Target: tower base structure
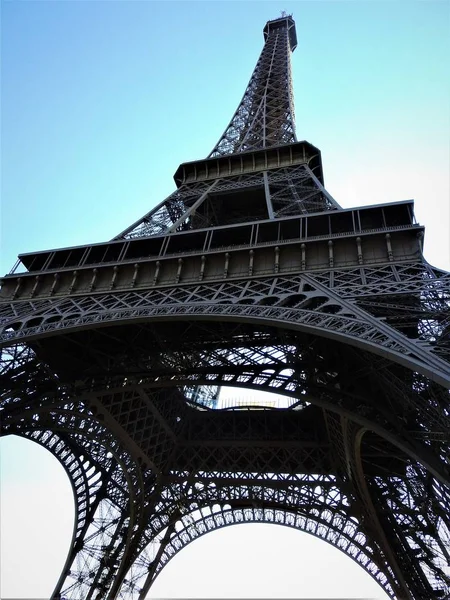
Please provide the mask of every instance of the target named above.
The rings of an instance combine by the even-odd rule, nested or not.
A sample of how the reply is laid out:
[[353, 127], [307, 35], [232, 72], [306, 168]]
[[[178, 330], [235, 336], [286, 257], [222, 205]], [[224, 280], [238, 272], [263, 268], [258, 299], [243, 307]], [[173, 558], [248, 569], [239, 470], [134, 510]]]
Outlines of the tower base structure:
[[[1, 434], [19, 434], [44, 446], [61, 462], [72, 483], [76, 508], [74, 533], [67, 561], [52, 598], [143, 600], [156, 577], [176, 553], [201, 535], [228, 525], [250, 522], [276, 523], [306, 531], [336, 546], [361, 565], [392, 598], [447, 598], [450, 592], [449, 545], [450, 536], [449, 433], [450, 342], [449, 274], [428, 265], [422, 254], [423, 227], [414, 221], [412, 200], [343, 210], [324, 188], [320, 152], [311, 144], [290, 139], [293, 119], [283, 116], [284, 128], [277, 122], [272, 102], [270, 137], [259, 119], [262, 80], [269, 91], [285, 94], [268, 65], [268, 52], [283, 66], [294, 41], [290, 17], [266, 25], [266, 45], [237, 114], [246, 116], [241, 131], [236, 115], [209, 159], [181, 165], [175, 175], [177, 191], [111, 242], [20, 255], [18, 268], [3, 279], [1, 293]], [[220, 389], [226, 387], [269, 392], [285, 400], [269, 408], [261, 402], [221, 402]], [[288, 81], [287, 67], [279, 66], [282, 81]], [[289, 93], [282, 105], [289, 114]]]

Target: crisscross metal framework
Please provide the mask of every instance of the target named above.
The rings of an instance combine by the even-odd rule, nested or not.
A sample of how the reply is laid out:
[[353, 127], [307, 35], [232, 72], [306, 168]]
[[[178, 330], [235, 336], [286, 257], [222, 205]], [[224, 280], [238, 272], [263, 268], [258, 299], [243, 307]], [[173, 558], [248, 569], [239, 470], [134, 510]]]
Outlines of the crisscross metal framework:
[[[2, 281], [0, 323], [2, 393], [0, 400], [2, 435], [19, 434], [44, 446], [61, 462], [73, 486], [76, 509], [74, 533], [67, 561], [51, 598], [143, 600], [157, 575], [177, 552], [200, 536], [221, 527], [248, 522], [274, 523], [306, 531], [336, 546], [363, 567], [391, 597], [412, 599], [447, 598], [450, 593], [450, 407], [450, 274], [430, 266], [422, 255], [423, 228], [415, 223], [410, 202], [343, 211], [324, 188], [319, 150], [295, 137], [289, 59], [297, 41], [291, 16], [267, 23], [263, 51], [234, 117], [208, 159], [180, 166], [175, 175], [178, 191], [109, 243], [20, 256], [25, 273], [13, 272]], [[290, 399], [283, 409], [229, 403], [221, 409], [217, 399], [222, 387], [262, 390]]]
[[290, 53], [295, 50], [297, 43], [294, 20], [289, 16], [282, 18], [268, 23], [264, 29], [265, 43], [264, 47], [243, 97], [227, 128], [212, 151], [210, 157], [219, 156], [296, 142], [293, 94], [290, 61]]

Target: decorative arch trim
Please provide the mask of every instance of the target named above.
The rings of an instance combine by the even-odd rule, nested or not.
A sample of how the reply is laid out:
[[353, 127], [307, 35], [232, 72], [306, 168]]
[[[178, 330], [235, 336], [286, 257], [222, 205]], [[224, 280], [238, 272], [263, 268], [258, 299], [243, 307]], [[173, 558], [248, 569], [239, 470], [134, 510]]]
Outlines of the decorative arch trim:
[[38, 324], [29, 327], [27, 321], [23, 321], [18, 329], [3, 332], [3, 347], [18, 342], [24, 342], [74, 331], [128, 323], [138, 323], [152, 321], [191, 321], [195, 320], [204, 321], [218, 320], [236, 322], [242, 321], [249, 323], [300, 331], [335, 340], [376, 354], [422, 374], [444, 387], [450, 387], [450, 376], [447, 363], [386, 325], [372, 319], [363, 320], [343, 314], [330, 314], [318, 311], [278, 306], [238, 304], [194, 303], [188, 304], [130, 307], [63, 317], [57, 322], [50, 316], [41, 316]]

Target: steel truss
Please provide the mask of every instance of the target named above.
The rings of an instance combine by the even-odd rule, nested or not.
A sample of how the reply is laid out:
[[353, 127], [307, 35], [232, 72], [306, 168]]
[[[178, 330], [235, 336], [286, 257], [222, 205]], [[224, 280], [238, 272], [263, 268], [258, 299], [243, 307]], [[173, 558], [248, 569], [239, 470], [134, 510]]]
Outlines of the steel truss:
[[230, 123], [211, 153], [211, 157], [232, 154], [272, 146], [296, 142], [292, 82], [290, 63], [290, 53], [296, 46], [295, 24], [292, 18], [288, 17], [279, 23], [275, 22], [268, 23], [265, 29], [265, 44], [245, 93]]
[[[450, 275], [425, 263], [415, 227], [394, 207], [388, 223], [366, 230], [364, 254], [353, 215], [355, 239], [338, 247], [347, 262], [336, 265], [331, 238], [327, 243], [325, 262], [312, 260], [323, 249], [311, 242], [307, 261], [289, 258], [304, 254], [305, 244], [288, 239], [280, 272], [279, 247], [257, 257], [268, 266], [254, 275], [253, 227], [240, 271], [230, 277], [228, 248], [238, 244], [225, 227], [242, 222], [261, 224], [300, 214], [323, 214], [320, 227], [341, 208], [324, 189], [318, 151], [307, 143], [296, 143], [289, 59], [297, 41], [292, 17], [283, 17], [266, 24], [264, 49], [242, 100], [227, 129], [206, 161], [179, 167], [176, 192], [116, 238], [122, 244], [139, 244], [153, 236], [182, 236], [186, 230], [209, 230], [201, 240], [200, 270], [180, 281], [182, 255], [172, 276], [160, 281], [145, 264], [128, 265], [129, 283], [117, 284], [118, 257], [108, 276], [100, 273], [100, 263], [89, 265], [90, 286], [76, 288], [77, 270], [33, 267], [34, 279], [15, 274], [5, 278], [0, 310], [1, 380], [0, 410], [3, 435], [18, 434], [45, 446], [61, 462], [72, 484], [76, 508], [74, 532], [68, 558], [52, 598], [143, 600], [156, 577], [176, 553], [198, 537], [221, 527], [246, 522], [277, 523], [311, 533], [339, 548], [364, 568], [391, 597], [414, 599], [447, 598], [450, 593], [450, 408]], [[269, 391], [292, 399], [285, 410], [213, 409], [219, 389], [223, 386]], [[212, 275], [204, 280], [206, 245], [212, 228], [221, 228], [225, 246], [210, 252]], [[136, 284], [139, 267], [149, 273], [143, 283]], [[73, 249], [81, 265], [87, 249]]]
[[[118, 365], [110, 365], [115, 377], [100, 377], [97, 366], [85, 371], [86, 379], [66, 387], [46, 373], [46, 392], [42, 398], [43, 376], [37, 390], [28, 389], [29, 371], [44, 368], [32, 351], [18, 348], [14, 365], [7, 357], [3, 379], [9, 387], [4, 405], [3, 432], [23, 434], [42, 443], [59, 458], [73, 479], [74, 465], [85, 472], [75, 480], [78, 524], [62, 587], [67, 598], [101, 597], [110, 582], [122, 579], [121, 585], [108, 591], [122, 597], [143, 598], [151, 582], [174, 553], [203, 533], [236, 522], [259, 521], [280, 523], [306, 530], [333, 543], [357, 560], [393, 597], [411, 590], [412, 597], [424, 597], [446, 589], [449, 521], [448, 470], [448, 415], [429, 413], [428, 404], [446, 400], [428, 380], [420, 380], [424, 388], [416, 404], [411, 404], [411, 378], [405, 382], [408, 372], [381, 357], [376, 363], [372, 354], [353, 350], [346, 355], [351, 373], [330, 373], [329, 365], [342, 350], [340, 343], [325, 357], [316, 337], [298, 338], [263, 328], [256, 337], [254, 329], [237, 325], [229, 338], [202, 323], [191, 329], [184, 346], [166, 326], [145, 329], [140, 338], [148, 343], [134, 349], [141, 364], [128, 365], [128, 372], [118, 373]], [[251, 411], [227, 412], [200, 411], [186, 405], [181, 392], [185, 384], [218, 384], [272, 390], [298, 398], [298, 405], [277, 426], [275, 416]], [[150, 345], [164, 347], [164, 368], [142, 364]], [[104, 423], [121, 423], [121, 433], [113, 435]], [[367, 397], [367, 387], [384, 400], [382, 405]], [[120, 516], [131, 515], [140, 528], [125, 520], [119, 533]], [[100, 567], [111, 553], [116, 557], [113, 565]], [[135, 532], [135, 538], [124, 544], [123, 535]], [[405, 578], [415, 571], [414, 586]], [[117, 349], [111, 351], [111, 361], [117, 361]], [[241, 340], [241, 348], [230, 343], [235, 338]], [[321, 439], [320, 428], [327, 430], [326, 439]], [[401, 407], [402, 419], [392, 413]], [[91, 508], [90, 518], [86, 518], [86, 504]], [[381, 519], [393, 520], [388, 528]], [[133, 512], [128, 494], [133, 494]], [[88, 352], [83, 361], [92, 362]], [[138, 344], [137, 330], [132, 335]]]
[[[300, 165], [293, 168], [281, 168], [250, 175], [233, 176], [205, 182], [186, 183], [138, 221], [114, 239], [132, 239], [161, 234], [169, 231], [182, 231], [212, 227], [231, 223], [252, 222], [259, 218], [264, 219], [269, 216], [266, 205], [268, 204], [271, 218], [279, 218], [293, 215], [319, 212], [323, 210], [335, 210], [340, 208], [315, 175], [310, 165]], [[257, 214], [254, 206], [251, 212], [243, 212], [240, 203], [235, 212], [230, 214], [228, 206], [217, 201], [224, 195], [236, 191], [240, 192], [245, 190], [260, 191], [265, 200]]]

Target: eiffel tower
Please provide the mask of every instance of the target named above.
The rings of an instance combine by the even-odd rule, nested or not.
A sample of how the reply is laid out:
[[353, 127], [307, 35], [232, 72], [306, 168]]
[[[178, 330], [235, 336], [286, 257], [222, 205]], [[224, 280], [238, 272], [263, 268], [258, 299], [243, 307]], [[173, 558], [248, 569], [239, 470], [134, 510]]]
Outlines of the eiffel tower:
[[[51, 599], [144, 599], [156, 577], [176, 553], [203, 534], [234, 523], [253, 522], [277, 523], [308, 532], [334, 545], [360, 564], [392, 598], [414, 599], [448, 598], [450, 593], [450, 474], [449, 463], [450, 307], [450, 274], [429, 265], [422, 255], [423, 227], [415, 222], [412, 200], [343, 210], [324, 187], [320, 150], [305, 141], [296, 141], [289, 55], [298, 45], [293, 17], [284, 15], [264, 26], [264, 46], [243, 98], [220, 140], [206, 159], [182, 164], [175, 173], [176, 192], [109, 242], [19, 255], [19, 266], [1, 281], [1, 433], [21, 435], [43, 446], [59, 460], [72, 482], [76, 508], [74, 533], [67, 560]], [[270, 392], [284, 399], [283, 408], [245, 404], [225, 406], [219, 395], [223, 386]]]

